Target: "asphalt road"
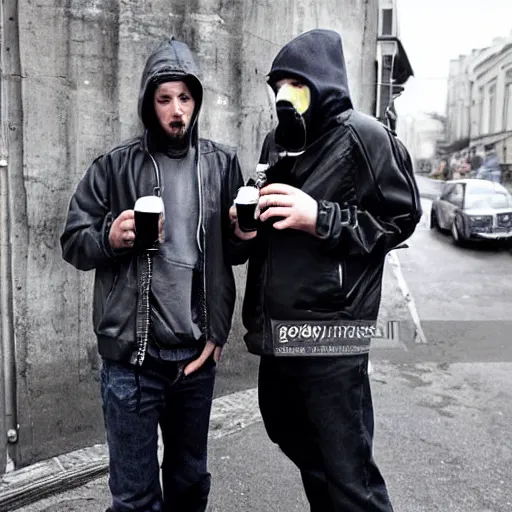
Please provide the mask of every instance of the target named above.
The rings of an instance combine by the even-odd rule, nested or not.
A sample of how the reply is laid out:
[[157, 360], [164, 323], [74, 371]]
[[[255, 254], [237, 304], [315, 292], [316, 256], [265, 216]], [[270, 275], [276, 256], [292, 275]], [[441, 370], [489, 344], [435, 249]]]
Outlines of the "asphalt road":
[[[405, 280], [421, 319], [427, 342], [420, 345], [411, 340], [392, 350], [374, 350], [372, 357], [374, 368], [372, 384], [376, 421], [375, 456], [387, 481], [396, 512], [512, 512], [512, 366], [508, 346], [512, 343], [508, 323], [512, 309], [512, 255], [506, 251], [482, 248], [456, 248], [449, 236], [430, 231], [428, 227], [429, 202], [424, 201], [426, 216], [409, 242], [409, 250], [397, 251]], [[297, 471], [268, 440], [261, 421], [252, 422], [245, 427], [242, 420], [237, 432], [210, 440], [210, 468], [214, 477], [209, 512], [288, 512], [308, 510]], [[109, 505], [106, 479], [102, 478], [71, 491], [23, 508], [19, 512], [99, 512]], [[256, 407], [253, 399], [248, 407]]]
[[492, 243], [478, 242], [462, 247], [455, 246], [451, 234], [428, 229], [431, 201], [423, 200], [425, 214], [420, 225], [409, 243], [409, 249], [400, 253], [402, 271], [415, 302], [422, 326], [429, 343], [428, 349], [422, 352], [416, 351], [420, 360], [444, 363], [461, 362], [512, 362], [512, 345], [509, 340], [512, 326], [512, 252]]

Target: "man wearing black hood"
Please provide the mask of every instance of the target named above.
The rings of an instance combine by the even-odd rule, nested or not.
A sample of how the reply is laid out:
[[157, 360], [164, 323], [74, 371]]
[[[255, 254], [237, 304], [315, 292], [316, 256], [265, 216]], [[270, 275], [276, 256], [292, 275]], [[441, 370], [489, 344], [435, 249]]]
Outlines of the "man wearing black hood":
[[[113, 499], [111, 512], [138, 511], [204, 512], [210, 489], [210, 475], [207, 470], [207, 437], [217, 361], [230, 329], [235, 298], [235, 286], [232, 268], [239, 243], [229, 222], [229, 208], [243, 181], [237, 157], [233, 150], [198, 137], [198, 119], [203, 97], [203, 90], [191, 52], [187, 45], [172, 38], [162, 43], [148, 58], [142, 77], [139, 102], [139, 115], [146, 128], [142, 136], [121, 145], [95, 159], [81, 180], [70, 202], [68, 217], [61, 239], [63, 258], [80, 270], [95, 269], [93, 322], [102, 361], [101, 388], [110, 462], [109, 484]], [[134, 204], [142, 196], [151, 196], [149, 203], [164, 204], [163, 232], [156, 252], [140, 250], [135, 225]], [[161, 490], [157, 455], [158, 425], [162, 433], [164, 448]]]
[[[373, 412], [368, 371], [368, 355], [380, 305], [382, 277], [386, 254], [413, 234], [421, 215], [421, 206], [407, 151], [386, 127], [373, 118], [354, 111], [349, 91], [341, 39], [337, 33], [329, 30], [313, 30], [297, 37], [281, 50], [273, 62], [267, 81], [275, 94], [278, 125], [265, 139], [258, 168], [260, 225], [256, 236], [246, 247], [249, 266], [242, 316], [246, 330], [245, 341], [250, 352], [260, 355], [259, 398], [262, 416], [269, 436], [299, 468], [312, 512], [392, 512], [386, 485], [372, 456]], [[231, 219], [236, 226], [236, 212], [231, 210]]]

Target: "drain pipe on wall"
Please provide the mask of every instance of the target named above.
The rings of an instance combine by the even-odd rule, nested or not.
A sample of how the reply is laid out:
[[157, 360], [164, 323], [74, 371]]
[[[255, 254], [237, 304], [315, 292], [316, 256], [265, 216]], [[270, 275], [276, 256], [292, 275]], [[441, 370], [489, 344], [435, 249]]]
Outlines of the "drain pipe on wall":
[[5, 49], [5, 38], [4, 7], [3, 2], [0, 6], [0, 67], [2, 75], [0, 79], [0, 184], [0, 318], [4, 388], [5, 416], [5, 429], [9, 443], [16, 443], [18, 439], [17, 406], [17, 389], [13, 311], [13, 285], [12, 266], [10, 196], [9, 192], [8, 141], [7, 131], [8, 119], [8, 96], [6, 88]]
[[10, 208], [8, 178], [8, 163], [6, 158], [0, 158], [0, 292], [1, 340], [2, 346], [5, 401], [5, 426], [8, 440], [11, 444], [17, 442], [18, 436], [16, 392], [16, 375], [13, 312], [12, 277], [12, 267], [10, 233]]

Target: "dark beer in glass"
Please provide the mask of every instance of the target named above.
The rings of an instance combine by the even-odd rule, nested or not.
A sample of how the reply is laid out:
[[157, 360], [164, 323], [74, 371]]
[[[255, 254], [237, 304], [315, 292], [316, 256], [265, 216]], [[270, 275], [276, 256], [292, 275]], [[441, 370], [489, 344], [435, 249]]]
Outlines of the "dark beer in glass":
[[134, 208], [135, 224], [135, 230], [136, 234], [135, 243], [136, 248], [141, 251], [157, 251], [159, 244], [162, 240], [163, 218], [164, 211], [162, 197], [154, 196], [144, 196], [137, 200]]

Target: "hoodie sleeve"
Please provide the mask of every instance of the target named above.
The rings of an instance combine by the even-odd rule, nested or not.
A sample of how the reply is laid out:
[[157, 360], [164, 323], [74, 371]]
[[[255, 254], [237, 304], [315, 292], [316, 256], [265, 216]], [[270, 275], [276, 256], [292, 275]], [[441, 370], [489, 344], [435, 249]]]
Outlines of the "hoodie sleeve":
[[105, 157], [98, 157], [90, 166], [80, 181], [69, 203], [67, 219], [60, 240], [63, 259], [79, 270], [89, 270], [113, 263], [118, 254], [127, 251], [114, 251], [110, 246], [108, 238], [111, 225], [114, 219], [110, 210], [109, 199], [109, 182], [107, 166]]
[[398, 246], [412, 235], [421, 217], [422, 212], [418, 189], [413, 174], [403, 170], [405, 166], [412, 170], [410, 157], [405, 147], [398, 141], [395, 146], [386, 131], [374, 127], [365, 132], [352, 129], [357, 152], [361, 163], [357, 175], [357, 200], [355, 205], [341, 207], [339, 203], [322, 200], [318, 202], [317, 234], [327, 248], [335, 249], [349, 255], [368, 254], [377, 249], [386, 252]]

